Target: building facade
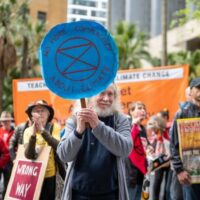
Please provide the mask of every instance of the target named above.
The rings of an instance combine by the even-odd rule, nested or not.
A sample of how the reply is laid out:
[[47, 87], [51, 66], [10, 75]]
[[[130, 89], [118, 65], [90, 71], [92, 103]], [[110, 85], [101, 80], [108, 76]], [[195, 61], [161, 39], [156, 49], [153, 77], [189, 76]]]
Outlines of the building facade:
[[[135, 24], [138, 31], [145, 32], [149, 37], [149, 50], [152, 56], [161, 57], [162, 53], [162, 1], [160, 0], [111, 0], [110, 15], [110, 22], [111, 31], [114, 32], [114, 28], [116, 24], [120, 21], [125, 21], [131, 24]], [[200, 26], [199, 22], [192, 20], [188, 22], [188, 23], [181, 27], [176, 27], [172, 29], [171, 26], [172, 21], [177, 18], [175, 14], [178, 10], [186, 8], [186, 0], [168, 0], [167, 13], [167, 25], [168, 31], [167, 35], [168, 41], [168, 52], [176, 52], [180, 51], [189, 50], [194, 51], [200, 47], [200, 41], [199, 37], [200, 33]], [[195, 6], [191, 4], [190, 7], [191, 11], [195, 10]]]
[[92, 20], [98, 22], [106, 27], [108, 27], [108, 14], [109, 0], [68, 0], [68, 16], [67, 14], [68, 22], [70, 22], [82, 20]]
[[[93, 20], [99, 22], [103, 25], [108, 28], [111, 33], [115, 33], [116, 25], [121, 21], [125, 21], [131, 24], [135, 24], [138, 31], [144, 32], [150, 37], [149, 44], [149, 50], [153, 56], [161, 57], [162, 41], [161, 33], [162, 31], [162, 0], [68, 0], [68, 21], [87, 20]], [[200, 43], [200, 39], [198, 37], [199, 31], [196, 22], [191, 22], [187, 23], [186, 26], [172, 29], [170, 27], [173, 20], [176, 19], [175, 12], [186, 7], [186, 0], [168, 0], [167, 13], [168, 40], [168, 52], [173, 52], [183, 50], [193, 50], [198, 47]]]
[[57, 24], [61, 23], [66, 22], [67, 18], [67, 0], [31, 0], [29, 10], [30, 8], [30, 14], [32, 18], [33, 21], [35, 21], [39, 20], [43, 22], [46, 22], [47, 30], [51, 28]]
[[108, 17], [109, 15], [108, 22], [108, 27], [111, 32], [115, 32], [117, 24], [121, 21], [124, 21], [125, 20], [126, 10], [126, 0], [109, 0], [109, 13]]
[[[140, 31], [145, 32], [150, 38], [158, 35], [161, 34], [161, 23], [162, 4], [161, 6], [162, 1], [160, 0], [110, 0], [109, 15], [110, 16], [109, 21], [109, 27], [112, 32], [115, 30], [116, 24], [120, 21], [125, 21], [129, 23], [130, 24], [134, 24], [137, 26], [137, 30]], [[172, 1], [168, 1], [168, 12], [167, 16], [168, 24], [168, 28], [170, 28], [171, 21], [176, 18], [174, 13], [178, 10], [183, 9], [185, 6], [185, 0], [174, 0]]]

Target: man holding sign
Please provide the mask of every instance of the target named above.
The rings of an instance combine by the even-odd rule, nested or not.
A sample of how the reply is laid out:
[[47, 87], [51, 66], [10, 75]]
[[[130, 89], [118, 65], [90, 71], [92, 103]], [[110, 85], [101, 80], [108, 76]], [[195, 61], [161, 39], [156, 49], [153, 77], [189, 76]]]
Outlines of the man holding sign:
[[[124, 200], [128, 199], [125, 177], [125, 172], [123, 158], [127, 157], [132, 148], [132, 144], [130, 136], [130, 127], [128, 119], [119, 113], [118, 104], [118, 94], [116, 86], [112, 83], [117, 73], [118, 65], [118, 49], [113, 39], [107, 30], [101, 25], [93, 21], [86, 20], [56, 25], [46, 35], [40, 45], [39, 54], [42, 73], [43, 77], [48, 88], [53, 92], [59, 96], [66, 99], [80, 99], [82, 108], [69, 120], [65, 130], [65, 134], [57, 149], [57, 153], [64, 163], [69, 162], [68, 172], [65, 183], [66, 182], [62, 199], [73, 200], [87, 199], [100, 200]], [[91, 98], [86, 108], [85, 98]]]
[[[190, 92], [191, 101], [187, 103], [187, 105], [182, 108], [177, 113], [175, 117], [171, 131], [171, 147], [172, 163], [177, 175], [179, 181], [183, 187], [183, 192], [184, 200], [198, 200], [200, 196], [200, 174], [198, 173], [200, 169], [199, 165], [200, 159], [199, 161], [200, 153], [199, 155], [200, 149], [200, 143], [198, 139], [200, 132], [198, 128], [198, 124], [200, 115], [200, 77], [199, 77], [191, 81], [190, 86], [191, 91]], [[188, 163], [188, 159], [193, 159], [194, 165], [198, 165], [198, 169], [195, 168], [195, 174], [192, 168], [194, 167], [192, 163]], [[194, 117], [196, 119], [190, 119]]]
[[127, 200], [128, 198], [125, 176], [125, 168], [123, 160], [127, 157], [132, 149], [132, 144], [130, 134], [130, 124], [127, 118], [120, 113], [119, 105], [119, 95], [115, 84], [111, 84], [107, 89], [96, 96], [88, 100], [88, 108], [80, 108], [68, 121], [65, 130], [65, 134], [62, 139], [57, 148], [57, 153], [63, 162], [69, 162], [62, 199], [75, 200], [85, 199], [96, 200]]

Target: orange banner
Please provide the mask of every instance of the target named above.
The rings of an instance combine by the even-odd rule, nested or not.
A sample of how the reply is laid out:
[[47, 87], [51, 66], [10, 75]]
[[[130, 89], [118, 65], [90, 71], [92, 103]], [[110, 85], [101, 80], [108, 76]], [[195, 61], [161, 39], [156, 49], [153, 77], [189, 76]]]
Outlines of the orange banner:
[[[185, 90], [188, 85], [188, 81], [189, 67], [186, 65], [182, 66], [178, 66], [156, 67], [150, 69], [146, 69], [128, 70], [119, 71], [116, 77], [115, 81], [120, 88], [122, 104], [123, 104], [124, 112], [127, 113], [127, 109], [129, 104], [134, 101], [141, 101], [145, 103], [147, 107], [148, 115], [149, 116], [158, 112], [163, 108], [167, 108], [170, 113], [170, 120], [172, 120], [176, 111], [177, 111], [179, 102], [185, 101]], [[27, 118], [25, 111], [29, 103], [39, 99], [43, 99], [50, 103], [55, 110], [55, 120], [62, 124], [63, 124], [69, 115], [73, 106], [73, 101], [67, 100], [61, 98], [49, 91], [44, 82], [42, 78], [32, 78], [30, 79], [19, 79], [13, 80], [13, 99], [14, 115], [16, 124], [26, 120]]]

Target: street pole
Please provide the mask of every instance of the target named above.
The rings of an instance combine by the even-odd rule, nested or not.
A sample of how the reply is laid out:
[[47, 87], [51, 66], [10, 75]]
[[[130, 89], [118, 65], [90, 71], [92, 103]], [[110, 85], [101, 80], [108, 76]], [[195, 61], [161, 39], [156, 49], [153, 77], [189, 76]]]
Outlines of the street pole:
[[162, 15], [161, 13], [162, 17], [162, 66], [166, 66], [167, 64], [167, 25], [168, 19], [167, 21], [168, 5], [168, 0], [162, 0]]

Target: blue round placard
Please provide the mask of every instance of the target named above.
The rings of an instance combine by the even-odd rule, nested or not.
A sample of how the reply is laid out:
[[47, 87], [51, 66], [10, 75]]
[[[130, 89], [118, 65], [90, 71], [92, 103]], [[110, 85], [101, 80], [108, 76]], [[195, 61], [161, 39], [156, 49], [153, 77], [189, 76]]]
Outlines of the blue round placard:
[[48, 88], [53, 92], [59, 96], [66, 99], [77, 99], [90, 97], [95, 95], [106, 89], [113, 81], [116, 75], [118, 67], [118, 53], [116, 45], [113, 39], [107, 30], [101, 24], [91, 21], [77, 21], [79, 22], [63, 23], [52, 28], [46, 35], [41, 43], [39, 51], [39, 58], [42, 71], [42, 75]]

